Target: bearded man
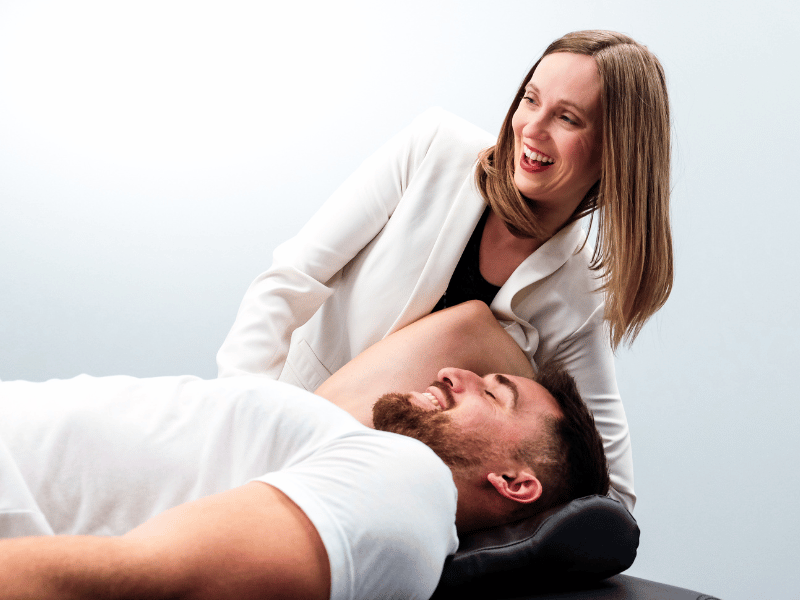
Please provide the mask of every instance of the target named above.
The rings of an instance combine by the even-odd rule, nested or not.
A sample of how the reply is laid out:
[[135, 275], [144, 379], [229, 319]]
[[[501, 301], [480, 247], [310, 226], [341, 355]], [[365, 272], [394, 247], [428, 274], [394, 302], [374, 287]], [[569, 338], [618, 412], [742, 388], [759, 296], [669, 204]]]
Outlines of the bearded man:
[[[18, 538], [0, 541], [0, 598], [428, 598], [435, 588], [446, 556], [457, 549], [457, 533], [507, 523], [578, 496], [608, 491], [608, 476], [600, 437], [569, 376], [555, 368], [541, 369], [536, 381], [510, 374], [479, 374], [458, 368], [439, 369], [433, 383], [406, 394], [384, 394], [374, 405], [372, 430], [326, 399], [282, 383], [250, 376], [207, 381], [188, 376], [146, 379], [82, 376], [68, 381], [0, 382], [0, 536]], [[383, 360], [397, 348], [389, 341], [362, 355], [361, 365]]]

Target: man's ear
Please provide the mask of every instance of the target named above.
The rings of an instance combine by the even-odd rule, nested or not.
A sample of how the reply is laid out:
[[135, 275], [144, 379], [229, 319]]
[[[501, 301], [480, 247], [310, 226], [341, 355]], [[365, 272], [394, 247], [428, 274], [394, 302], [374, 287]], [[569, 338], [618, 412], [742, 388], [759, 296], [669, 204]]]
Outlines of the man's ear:
[[487, 476], [488, 481], [492, 484], [500, 495], [510, 500], [520, 503], [527, 504], [535, 501], [542, 495], [542, 485], [530, 469], [523, 469], [518, 471], [508, 471], [502, 474], [494, 473], [489, 473]]

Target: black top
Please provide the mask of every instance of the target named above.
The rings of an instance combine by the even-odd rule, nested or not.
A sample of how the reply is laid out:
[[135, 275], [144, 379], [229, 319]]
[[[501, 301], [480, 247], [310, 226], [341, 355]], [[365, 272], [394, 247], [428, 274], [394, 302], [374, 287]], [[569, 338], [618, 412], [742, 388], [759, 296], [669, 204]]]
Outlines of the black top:
[[479, 254], [481, 238], [490, 209], [487, 207], [470, 238], [460, 258], [445, 292], [431, 312], [435, 312], [444, 308], [456, 305], [469, 300], [480, 300], [490, 305], [500, 288], [486, 281], [480, 273], [479, 264]]

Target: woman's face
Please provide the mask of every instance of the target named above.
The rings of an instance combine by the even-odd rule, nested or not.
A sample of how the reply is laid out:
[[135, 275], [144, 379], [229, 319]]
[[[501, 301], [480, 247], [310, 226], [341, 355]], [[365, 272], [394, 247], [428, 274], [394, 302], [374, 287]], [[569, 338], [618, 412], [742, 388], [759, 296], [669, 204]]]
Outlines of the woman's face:
[[601, 81], [594, 59], [589, 56], [564, 52], [549, 54], [541, 60], [526, 88], [524, 96], [514, 114], [512, 121], [515, 140], [515, 153], [514, 182], [523, 196], [554, 207], [569, 210], [571, 214], [601, 174], [601, 106], [600, 101]]

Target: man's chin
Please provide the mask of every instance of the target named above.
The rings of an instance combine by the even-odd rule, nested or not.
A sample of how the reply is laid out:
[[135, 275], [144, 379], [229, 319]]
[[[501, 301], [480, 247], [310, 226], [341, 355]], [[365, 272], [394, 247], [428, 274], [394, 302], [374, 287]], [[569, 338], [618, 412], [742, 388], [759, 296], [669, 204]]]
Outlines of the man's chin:
[[391, 393], [380, 397], [373, 407], [373, 422], [376, 429], [407, 436], [419, 440], [427, 445], [453, 470], [470, 468], [480, 464], [480, 458], [490, 446], [490, 441], [485, 439], [479, 432], [464, 433], [454, 426], [448, 414], [440, 411], [423, 409], [411, 403], [409, 394]]
[[409, 435], [408, 429], [419, 425], [422, 409], [412, 403], [412, 395], [403, 393], [388, 393], [380, 397], [372, 407], [374, 428], [378, 430]]

